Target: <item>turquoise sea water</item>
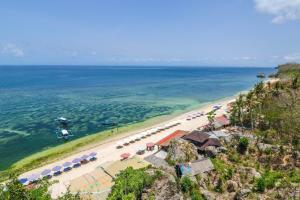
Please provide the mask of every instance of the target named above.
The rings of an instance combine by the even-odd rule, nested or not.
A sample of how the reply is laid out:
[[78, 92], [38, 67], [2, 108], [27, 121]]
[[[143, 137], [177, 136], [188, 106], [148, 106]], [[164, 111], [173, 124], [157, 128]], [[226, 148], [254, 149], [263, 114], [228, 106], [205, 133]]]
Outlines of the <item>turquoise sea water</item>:
[[75, 135], [73, 139], [112, 128], [108, 123], [113, 122], [118, 122], [119, 126], [142, 121], [157, 116], [170, 114], [176, 111], [187, 110], [193, 106], [223, 98], [251, 88], [257, 81], [256, 74], [262, 72], [269, 74], [275, 70], [268, 68], [251, 68], [177, 67], [117, 67], [83, 66], [0, 66], [0, 170], [7, 168], [13, 163], [35, 152], [63, 143], [63, 141], [56, 138], [55, 132], [56, 127], [55, 118], [63, 116], [71, 120], [71, 130]]

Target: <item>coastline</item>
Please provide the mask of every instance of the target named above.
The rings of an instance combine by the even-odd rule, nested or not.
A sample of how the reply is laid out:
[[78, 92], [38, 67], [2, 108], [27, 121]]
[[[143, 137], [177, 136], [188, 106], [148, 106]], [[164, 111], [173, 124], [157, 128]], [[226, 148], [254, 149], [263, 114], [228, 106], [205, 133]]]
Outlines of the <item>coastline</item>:
[[208, 102], [204, 102], [194, 106], [192, 106], [185, 110], [176, 111], [168, 115], [163, 115], [151, 118], [141, 122], [131, 124], [118, 128], [118, 132], [112, 132], [112, 129], [96, 133], [68, 142], [68, 143], [49, 148], [40, 152], [31, 155], [15, 163], [7, 170], [0, 172], [0, 180], [5, 180], [10, 172], [20, 174], [63, 159], [72, 155], [92, 149], [108, 143], [114, 142], [121, 139], [129, 136], [168, 122], [175, 119], [178, 119], [183, 116], [196, 111], [200, 109], [207, 109], [212, 104], [220, 103], [226, 101], [232, 100], [240, 93], [245, 91], [241, 91], [233, 96], [223, 97], [213, 101]]

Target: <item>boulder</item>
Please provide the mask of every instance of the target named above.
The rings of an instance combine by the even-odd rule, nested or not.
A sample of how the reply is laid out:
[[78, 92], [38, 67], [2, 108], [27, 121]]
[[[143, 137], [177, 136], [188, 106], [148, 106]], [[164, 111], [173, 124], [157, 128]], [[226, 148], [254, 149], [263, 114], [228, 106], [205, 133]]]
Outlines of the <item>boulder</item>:
[[205, 154], [209, 157], [216, 157], [218, 153], [217, 149], [213, 146], [210, 146], [206, 147], [204, 151], [205, 151]]
[[259, 150], [264, 152], [265, 151], [268, 149], [272, 149], [272, 145], [263, 143], [258, 143], [257, 146]]
[[218, 147], [217, 150], [219, 152], [224, 153], [228, 151], [226, 147], [220, 146], [222, 147]]
[[176, 138], [176, 139], [171, 140], [168, 150], [168, 155], [167, 157], [171, 160], [177, 162], [188, 162], [199, 159], [198, 158], [198, 154], [196, 146], [180, 138]]
[[[151, 186], [151, 187], [145, 190], [142, 195], [141, 200], [148, 200], [150, 196], [151, 196], [155, 198], [155, 200], [163, 200], [167, 199], [178, 200], [183, 200], [184, 198], [182, 193], [178, 188], [176, 182], [176, 181], [173, 175], [165, 172], [164, 171], [160, 171], [162, 172], [162, 177], [156, 180], [155, 181]], [[150, 174], [153, 173], [150, 168], [150, 170], [146, 171]]]
[[249, 171], [251, 175], [252, 176], [256, 178], [260, 178], [261, 176], [262, 175], [258, 172], [257, 172], [255, 168], [249, 168]]
[[230, 192], [236, 192], [238, 188], [238, 183], [234, 181], [230, 180], [228, 180], [227, 183], [227, 191]]
[[237, 200], [244, 200], [251, 192], [251, 190], [249, 189], [242, 189], [238, 191], [235, 195], [234, 199]]
[[211, 192], [207, 190], [202, 190], [201, 192], [205, 200], [215, 200], [216, 199], [215, 195]]
[[261, 176], [259, 172], [257, 172], [255, 168], [247, 167], [240, 167], [237, 169], [238, 173], [244, 174], [245, 176], [250, 178], [252, 179], [253, 177], [258, 178], [262, 177]]

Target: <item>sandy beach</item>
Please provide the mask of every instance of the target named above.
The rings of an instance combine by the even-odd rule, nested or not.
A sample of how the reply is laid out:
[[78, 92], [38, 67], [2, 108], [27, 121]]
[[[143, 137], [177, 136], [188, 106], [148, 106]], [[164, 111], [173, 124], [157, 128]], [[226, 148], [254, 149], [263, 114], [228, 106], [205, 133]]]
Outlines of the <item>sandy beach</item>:
[[[102, 164], [109, 162], [120, 160], [120, 155], [123, 153], [130, 153], [132, 157], [132, 155], [136, 155], [137, 149], [141, 147], [145, 147], [147, 143], [151, 142], [155, 143], [170, 134], [177, 130], [192, 131], [208, 123], [207, 117], [205, 115], [191, 120], [186, 120], [189, 116], [193, 114], [198, 112], [202, 112], [206, 113], [212, 110], [212, 106], [216, 104], [222, 105], [221, 109], [217, 110], [216, 116], [218, 116], [226, 113], [225, 109], [228, 102], [232, 101], [234, 97], [223, 99], [189, 112], [176, 117], [170, 120], [162, 122], [156, 125], [143, 130], [138, 130], [134, 131], [124, 134], [122, 134], [115, 138], [107, 141], [104, 141], [97, 145], [91, 148], [82, 151], [73, 155], [52, 163], [36, 169], [26, 172], [19, 177], [27, 177], [34, 173], [40, 173], [45, 169], [51, 169], [56, 166], [61, 165], [67, 161], [71, 162], [73, 159], [92, 152], [97, 152], [97, 160], [89, 163], [65, 173], [63, 173], [59, 176], [54, 177], [51, 179], [59, 181], [51, 187], [51, 194], [54, 198], [65, 192], [67, 187], [70, 185], [70, 181], [74, 179], [92, 171]], [[116, 149], [116, 143], [127, 139], [131, 136], [156, 127], [160, 127], [173, 121], [180, 121], [181, 124], [172, 128], [160, 132], [135, 142], [131, 144], [120, 149]], [[137, 155], [141, 158], [148, 156], [156, 151], [146, 152], [146, 153], [142, 155]]]

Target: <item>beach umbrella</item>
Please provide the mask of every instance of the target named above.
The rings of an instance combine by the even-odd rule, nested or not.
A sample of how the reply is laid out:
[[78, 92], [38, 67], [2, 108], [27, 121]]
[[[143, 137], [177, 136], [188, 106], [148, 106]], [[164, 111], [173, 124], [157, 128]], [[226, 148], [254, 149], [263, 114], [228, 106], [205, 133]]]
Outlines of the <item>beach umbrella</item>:
[[65, 162], [63, 165], [64, 168], [68, 168], [73, 164], [70, 162]]
[[137, 136], [141, 139], [144, 137], [143, 133], [139, 133]]
[[136, 141], [140, 140], [139, 134], [135, 134], [134, 137]]
[[52, 168], [52, 171], [57, 172], [59, 172], [60, 171], [62, 167], [60, 166], [56, 166]]
[[130, 142], [130, 140], [128, 138], [123, 140], [123, 144], [129, 144]]
[[152, 142], [150, 142], [145, 145], [148, 147], [153, 147], [155, 144]]
[[76, 164], [81, 162], [81, 159], [80, 158], [76, 158], [72, 160], [72, 163]]
[[122, 147], [123, 146], [123, 142], [119, 141], [116, 143], [116, 147]]
[[81, 158], [81, 160], [87, 160], [88, 159], [88, 155], [83, 155]]
[[120, 155], [122, 159], [127, 159], [130, 155], [130, 153], [124, 153]]
[[134, 142], [135, 141], [135, 137], [133, 136], [132, 136], [129, 138], [130, 142]]
[[48, 176], [50, 175], [51, 171], [50, 169], [46, 169], [42, 171], [41, 174], [43, 177]]
[[28, 184], [28, 179], [26, 178], [21, 178], [18, 180], [21, 184], [25, 185]]
[[93, 152], [89, 154], [90, 157], [94, 157], [98, 154], [95, 152]]
[[161, 131], [165, 129], [162, 127], [158, 127], [158, 131]]
[[40, 175], [36, 173], [35, 174], [31, 174], [28, 178], [28, 181], [31, 182], [37, 181], [40, 177]]
[[144, 138], [147, 136], [147, 132], [142, 132], [141, 134], [143, 139]]
[[149, 130], [147, 130], [146, 133], [147, 136], [150, 136], [151, 135], [151, 131]]

